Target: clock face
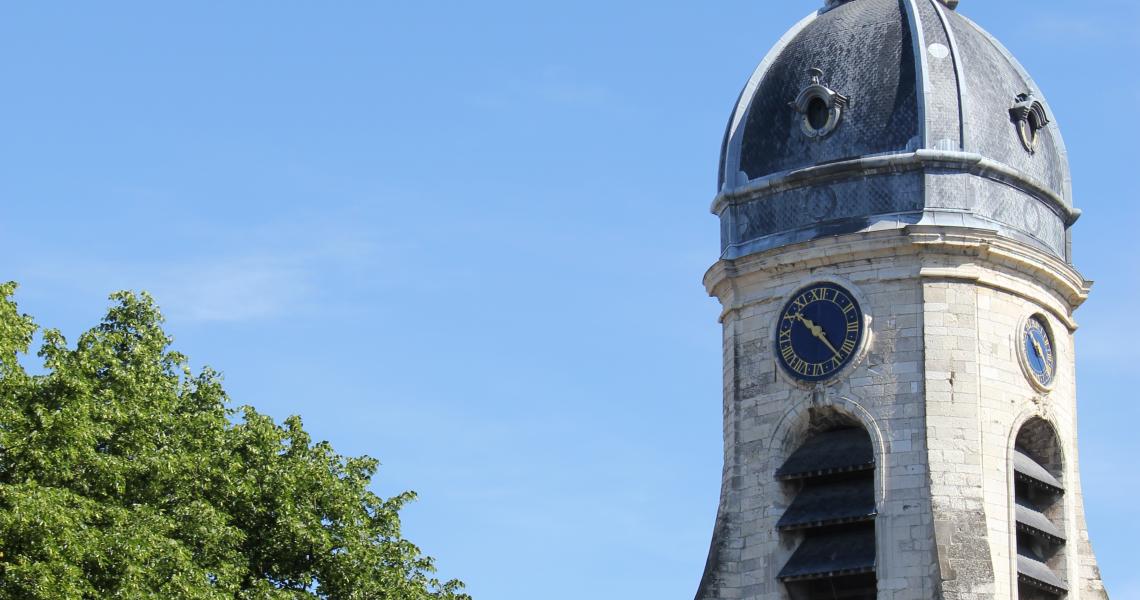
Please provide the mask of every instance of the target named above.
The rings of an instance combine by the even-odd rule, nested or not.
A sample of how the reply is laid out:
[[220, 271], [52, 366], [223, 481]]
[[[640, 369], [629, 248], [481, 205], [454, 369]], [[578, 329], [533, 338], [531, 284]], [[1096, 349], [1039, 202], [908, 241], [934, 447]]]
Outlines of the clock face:
[[1043, 317], [1037, 314], [1026, 321], [1023, 333], [1023, 349], [1025, 361], [1029, 375], [1039, 385], [1046, 388], [1052, 385], [1056, 374], [1057, 358], [1051, 333]]
[[865, 333], [865, 324], [859, 304], [847, 290], [833, 283], [818, 283], [801, 290], [792, 297], [781, 313], [777, 329], [777, 358], [785, 370], [796, 379], [807, 382], [821, 382], [834, 377], [855, 358], [862, 344]]

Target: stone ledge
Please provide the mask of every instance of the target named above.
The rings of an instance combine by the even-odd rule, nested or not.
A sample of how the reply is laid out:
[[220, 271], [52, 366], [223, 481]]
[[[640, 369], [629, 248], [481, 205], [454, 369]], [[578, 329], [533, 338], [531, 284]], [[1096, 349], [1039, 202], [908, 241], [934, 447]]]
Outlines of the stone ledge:
[[887, 271], [876, 269], [875, 280], [882, 281], [913, 278], [967, 280], [1038, 301], [1041, 297], [1018, 285], [1017, 279], [1023, 279], [1024, 287], [1041, 286], [1058, 300], [1057, 306], [1047, 302], [1046, 308], [1073, 331], [1078, 327], [1071, 315], [1088, 297], [1092, 284], [1070, 265], [1038, 249], [999, 236], [989, 231], [957, 227], [917, 225], [898, 230], [854, 234], [805, 242], [735, 259], [720, 260], [709, 269], [704, 278], [704, 283], [709, 294], [720, 299], [724, 308], [721, 318], [744, 307], [777, 301], [785, 290], [772, 288], [772, 293], [762, 298], [742, 298], [742, 287], [788, 274], [805, 273], [858, 261], [871, 261], [894, 257], [910, 257], [920, 259], [914, 268], [897, 268]]

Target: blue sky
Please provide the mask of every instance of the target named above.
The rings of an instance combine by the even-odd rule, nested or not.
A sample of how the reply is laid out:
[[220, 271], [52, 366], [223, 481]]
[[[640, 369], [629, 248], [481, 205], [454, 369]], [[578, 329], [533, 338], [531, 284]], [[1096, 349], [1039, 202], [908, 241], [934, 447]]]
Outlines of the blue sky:
[[[719, 493], [721, 461], [720, 337], [717, 302], [706, 297], [699, 280], [718, 255], [718, 224], [709, 212], [722, 129], [740, 88], [776, 38], [820, 2], [749, 0], [706, 2], [389, 2], [211, 1], [172, 3], [112, 1], [7, 3], [0, 10], [2, 278], [18, 280], [22, 308], [73, 337], [98, 320], [113, 289], [147, 289], [163, 304], [178, 349], [224, 372], [232, 398], [281, 418], [299, 412], [310, 430], [345, 453], [374, 455], [384, 462], [376, 488], [386, 494], [414, 488], [423, 498], [405, 512], [406, 534], [438, 559], [442, 576], [463, 578], [477, 599], [692, 598], [703, 567]], [[960, 9], [1012, 48], [1047, 93], [1072, 155], [1076, 201], [1086, 212], [1075, 232], [1076, 264], [1098, 286], [1079, 316], [1082, 468], [1091, 534], [1110, 589], [1118, 598], [1140, 597], [1134, 553], [1140, 408], [1135, 392], [1137, 298], [1135, 163], [1139, 8], [1127, 0], [962, 1]]]

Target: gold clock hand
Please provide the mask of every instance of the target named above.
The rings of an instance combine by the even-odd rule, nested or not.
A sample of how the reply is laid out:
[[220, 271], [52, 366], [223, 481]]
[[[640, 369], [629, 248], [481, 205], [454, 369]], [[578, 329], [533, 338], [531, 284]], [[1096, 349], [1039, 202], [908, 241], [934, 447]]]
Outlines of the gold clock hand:
[[801, 313], [797, 313], [796, 318], [807, 327], [812, 334], [826, 345], [835, 355], [838, 359], [842, 360], [842, 356], [827, 338], [826, 334], [821, 326], [817, 325], [811, 320], [805, 317]]
[[1052, 368], [1047, 359], [1044, 351], [1035, 337], [1030, 333], [1030, 337], [1035, 351], [1041, 360], [1045, 368], [1047, 375], [1052, 373]]

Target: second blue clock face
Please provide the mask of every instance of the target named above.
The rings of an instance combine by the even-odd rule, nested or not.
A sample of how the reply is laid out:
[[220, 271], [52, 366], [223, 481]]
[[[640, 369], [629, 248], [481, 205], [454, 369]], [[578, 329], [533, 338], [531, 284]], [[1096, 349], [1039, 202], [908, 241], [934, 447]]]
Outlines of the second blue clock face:
[[1048, 388], [1053, 383], [1057, 366], [1057, 359], [1051, 334], [1043, 318], [1039, 315], [1035, 315], [1026, 321], [1023, 334], [1023, 350], [1030, 374], [1039, 385]]
[[776, 345], [777, 359], [788, 373], [797, 379], [807, 382], [820, 382], [833, 378], [856, 357], [866, 333], [861, 307], [849, 291], [834, 283], [819, 283], [803, 289], [796, 293], [782, 311], [778, 324]]

